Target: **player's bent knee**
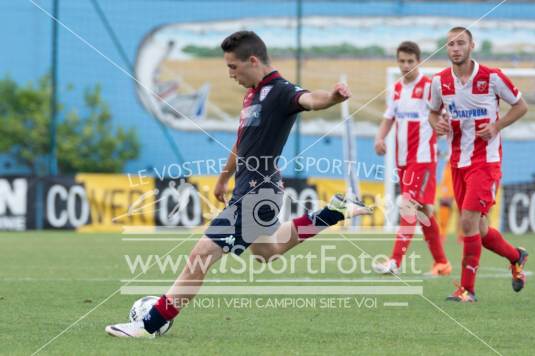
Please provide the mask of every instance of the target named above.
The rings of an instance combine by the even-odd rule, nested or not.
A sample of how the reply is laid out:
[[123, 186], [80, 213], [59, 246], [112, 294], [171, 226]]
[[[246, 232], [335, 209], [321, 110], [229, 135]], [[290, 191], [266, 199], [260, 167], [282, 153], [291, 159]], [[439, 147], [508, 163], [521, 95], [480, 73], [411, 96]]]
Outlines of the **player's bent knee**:
[[462, 231], [465, 236], [473, 234], [479, 230], [478, 222], [473, 219], [472, 217], [468, 216], [461, 216], [460, 222]]
[[266, 258], [266, 256], [262, 255], [255, 254], [254, 257], [256, 261], [262, 264], [267, 264], [269, 259], [270, 258]]

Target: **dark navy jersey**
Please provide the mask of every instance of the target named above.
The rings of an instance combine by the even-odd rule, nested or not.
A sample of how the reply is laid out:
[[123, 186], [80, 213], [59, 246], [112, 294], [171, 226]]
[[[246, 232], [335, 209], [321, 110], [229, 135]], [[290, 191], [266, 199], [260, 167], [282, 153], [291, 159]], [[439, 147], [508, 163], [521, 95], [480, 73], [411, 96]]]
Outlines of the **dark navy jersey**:
[[[255, 188], [263, 187], [268, 188], [282, 188], [281, 176], [276, 167], [276, 161], [280, 155], [299, 112], [306, 110], [298, 102], [299, 97], [307, 91], [283, 79], [276, 70], [269, 74], [254, 88], [248, 89], [243, 102], [236, 144], [238, 157], [235, 178], [234, 196], [239, 197]], [[269, 182], [264, 178], [272, 176]]]

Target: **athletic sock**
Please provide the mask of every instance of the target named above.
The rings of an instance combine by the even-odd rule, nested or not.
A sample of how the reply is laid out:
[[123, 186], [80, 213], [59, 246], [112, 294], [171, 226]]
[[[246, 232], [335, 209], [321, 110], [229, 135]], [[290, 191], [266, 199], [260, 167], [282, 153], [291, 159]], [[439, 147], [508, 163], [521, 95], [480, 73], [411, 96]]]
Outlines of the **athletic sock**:
[[169, 301], [172, 300], [164, 295], [162, 295], [158, 300], [155, 305], [151, 308], [148, 314], [143, 318], [144, 327], [151, 335], [158, 330], [163, 326], [169, 321], [173, 319], [178, 315], [180, 310], [176, 307]]
[[448, 261], [445, 255], [443, 248], [442, 241], [439, 234], [439, 229], [438, 225], [434, 216], [429, 217], [430, 224], [426, 226], [427, 225], [422, 224], [422, 229], [424, 236], [426, 242], [436, 264], [437, 263], [447, 263]]
[[485, 248], [499, 255], [508, 259], [511, 263], [515, 263], [520, 257], [518, 250], [512, 245], [504, 239], [500, 232], [493, 228], [489, 227], [488, 232], [486, 236], [482, 238], [482, 243]]
[[402, 217], [400, 217], [400, 226], [398, 231], [396, 235], [396, 239], [394, 245], [391, 257], [396, 262], [398, 269], [401, 265], [402, 260], [411, 242], [412, 238], [414, 234], [414, 229], [417, 221], [409, 222]]
[[323, 230], [328, 227], [336, 224], [340, 221], [345, 219], [344, 215], [337, 211], [331, 210], [326, 207], [321, 210], [309, 214], [307, 213], [297, 218], [293, 219], [293, 223], [297, 230], [300, 241], [301, 240], [307, 239], [316, 235]]
[[461, 277], [461, 286], [471, 293], [474, 293], [475, 289], [475, 282], [477, 271], [479, 267], [479, 262], [481, 254], [482, 244], [481, 238], [479, 234], [469, 236], [465, 236], [464, 239], [463, 255]]

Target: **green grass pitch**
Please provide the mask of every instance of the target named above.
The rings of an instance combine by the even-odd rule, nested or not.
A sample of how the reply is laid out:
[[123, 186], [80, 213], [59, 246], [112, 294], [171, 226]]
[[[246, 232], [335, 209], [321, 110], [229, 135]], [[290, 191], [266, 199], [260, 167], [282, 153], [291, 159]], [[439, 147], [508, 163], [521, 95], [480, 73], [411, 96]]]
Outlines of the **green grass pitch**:
[[[169, 333], [154, 340], [129, 340], [112, 338], [104, 333], [104, 327], [109, 323], [126, 321], [130, 307], [139, 296], [114, 293], [125, 283], [120, 280], [133, 278], [124, 256], [164, 254], [179, 243], [175, 241], [143, 242], [124, 241], [120, 234], [80, 234], [69, 232], [0, 233], [0, 354], [28, 355], [35, 352], [85, 314], [94, 310], [40, 351], [42, 355], [169, 354], [199, 355], [232, 354], [292, 355], [303, 354], [421, 355], [486, 355], [495, 353], [484, 342], [503, 355], [532, 355], [535, 345], [533, 334], [535, 322], [535, 277], [529, 275], [526, 288], [519, 294], [513, 292], [505, 260], [484, 250], [477, 285], [478, 304], [469, 305], [444, 302], [444, 298], [454, 290], [453, 280], [459, 278], [461, 248], [450, 235], [446, 247], [447, 254], [454, 266], [453, 276], [433, 279], [422, 278], [423, 296], [349, 296], [362, 301], [372, 301], [367, 304], [323, 308], [318, 304], [314, 307], [267, 307], [254, 304], [260, 298], [283, 298], [279, 296], [240, 297], [253, 302], [250, 307], [227, 306], [223, 303], [213, 307], [188, 307], [182, 311]], [[359, 249], [347, 241], [307, 241], [290, 252], [292, 254], [319, 253], [321, 245], [329, 243], [336, 247], [335, 253], [362, 254]], [[353, 241], [369, 254], [390, 253], [392, 241], [370, 240], [379, 235], [370, 235], [366, 241]], [[431, 265], [431, 259], [423, 241], [414, 241], [409, 250], [423, 255], [416, 265], [425, 270]], [[334, 272], [311, 276], [299, 270], [294, 274], [273, 276], [270, 272], [261, 273], [261, 278], [341, 278]], [[516, 245], [522, 245], [535, 254], [535, 235], [507, 236]], [[162, 274], [155, 266], [139, 279], [173, 279], [173, 273]], [[195, 238], [173, 250], [172, 256], [186, 254], [193, 245]], [[392, 279], [357, 272], [345, 278]], [[208, 301], [232, 300], [230, 296], [221, 297], [203, 296]], [[403, 302], [408, 306], [384, 306], [385, 302]], [[401, 279], [414, 279], [420, 276], [402, 275]], [[316, 300], [329, 296], [307, 296]], [[224, 278], [210, 273], [209, 278]], [[529, 272], [533, 268], [528, 262], [526, 268]]]

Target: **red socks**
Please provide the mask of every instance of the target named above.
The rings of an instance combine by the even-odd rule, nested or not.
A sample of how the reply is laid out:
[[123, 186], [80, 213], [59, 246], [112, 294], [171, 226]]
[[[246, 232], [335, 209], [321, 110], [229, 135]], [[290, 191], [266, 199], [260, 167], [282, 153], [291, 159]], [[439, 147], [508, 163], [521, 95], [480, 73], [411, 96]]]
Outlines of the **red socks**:
[[421, 225], [425, 240], [428, 244], [429, 249], [434, 259], [435, 263], [446, 263], [448, 262], [443, 249], [442, 241], [440, 237], [440, 231], [438, 225], [434, 216], [429, 217], [430, 224], [427, 226], [422, 223]]
[[467, 290], [472, 293], [474, 293], [474, 287], [477, 268], [479, 267], [479, 261], [481, 253], [481, 247], [483, 246], [487, 249], [492, 251], [501, 256], [506, 257], [512, 264], [520, 258], [518, 250], [504, 239], [503, 237], [496, 229], [489, 227], [487, 235], [482, 239], [479, 234], [471, 236], [464, 237], [463, 261], [462, 266], [461, 285]]
[[344, 215], [337, 211], [331, 210], [327, 207], [311, 214], [305, 214], [297, 218], [293, 219], [293, 223], [297, 230], [300, 241], [301, 240], [307, 239], [317, 234], [326, 228], [333, 225], [337, 224], [339, 221], [344, 220]]
[[157, 331], [169, 321], [175, 318], [179, 313], [179, 309], [174, 306], [172, 299], [162, 295], [149, 311], [149, 312], [143, 319], [144, 328], [151, 334], [155, 333]]
[[409, 222], [400, 216], [400, 226], [397, 234], [392, 253], [391, 258], [394, 259], [398, 267], [400, 267], [403, 258], [411, 242], [413, 236], [416, 223], [417, 223], [415, 218], [413, 223]]
[[315, 227], [312, 221], [307, 214], [305, 214], [297, 218], [293, 219], [293, 223], [298, 233], [298, 236], [301, 241], [309, 238], [314, 236], [321, 231], [318, 227]]
[[173, 302], [164, 295], [162, 295], [158, 300], [154, 307], [160, 314], [164, 319], [168, 321], [173, 319], [179, 314], [179, 310], [178, 308], [174, 306]]
[[479, 262], [481, 254], [482, 245], [482, 241], [480, 235], [476, 234], [471, 236], [465, 236], [464, 238], [463, 259], [462, 263], [461, 280], [461, 284], [465, 289], [471, 293], [474, 293], [474, 289], [477, 270], [479, 267]]
[[512, 245], [506, 241], [503, 237], [496, 229], [489, 227], [488, 232], [486, 236], [482, 238], [482, 243], [485, 248], [499, 255], [508, 259], [512, 263], [516, 262], [520, 257], [518, 250]]

